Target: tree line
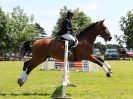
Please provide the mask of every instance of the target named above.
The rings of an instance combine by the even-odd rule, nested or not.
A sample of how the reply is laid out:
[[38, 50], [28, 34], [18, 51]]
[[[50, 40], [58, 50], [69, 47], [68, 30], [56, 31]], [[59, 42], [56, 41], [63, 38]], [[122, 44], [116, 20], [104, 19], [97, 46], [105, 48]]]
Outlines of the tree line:
[[0, 43], [1, 41], [0, 46], [0, 52], [4, 51], [9, 52], [15, 52], [19, 51], [24, 41], [29, 40], [27, 39], [31, 39], [36, 36], [37, 36], [41, 33], [45, 33], [44, 29], [38, 24], [40, 23], [35, 23], [34, 21], [34, 17], [33, 15], [29, 16], [25, 13], [23, 9], [20, 8], [20, 6], [18, 6], [14, 8], [13, 9], [11, 13], [7, 12], [7, 13], [3, 11], [1, 7], [0, 8]]
[[119, 36], [117, 35], [115, 35], [116, 40], [118, 41], [120, 45], [121, 45], [125, 44], [128, 49], [132, 48], [133, 50], [133, 10], [129, 11], [128, 11], [126, 15], [121, 17], [119, 22], [121, 31], [123, 31], [123, 34]]

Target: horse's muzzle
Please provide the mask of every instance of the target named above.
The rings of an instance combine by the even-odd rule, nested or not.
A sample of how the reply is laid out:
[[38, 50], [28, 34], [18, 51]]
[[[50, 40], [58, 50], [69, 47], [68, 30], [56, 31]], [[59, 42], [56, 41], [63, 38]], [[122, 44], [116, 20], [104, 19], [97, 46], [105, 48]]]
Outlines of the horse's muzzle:
[[106, 36], [105, 41], [111, 41], [112, 37], [107, 37]]
[[108, 40], [111, 41], [112, 37], [111, 38], [110, 36]]

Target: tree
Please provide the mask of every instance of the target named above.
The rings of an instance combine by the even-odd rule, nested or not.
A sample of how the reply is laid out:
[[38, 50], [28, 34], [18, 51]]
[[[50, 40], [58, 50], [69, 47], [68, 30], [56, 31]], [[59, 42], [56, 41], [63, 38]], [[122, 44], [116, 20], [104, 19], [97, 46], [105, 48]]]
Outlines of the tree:
[[40, 34], [46, 35], [46, 33], [44, 29], [44, 28], [41, 27], [39, 23], [35, 23], [35, 27], [38, 31]]
[[39, 36], [40, 33], [45, 33], [44, 29], [37, 23], [35, 25], [34, 21], [34, 17], [32, 14], [29, 18], [25, 12], [24, 14], [24, 10], [19, 7], [21, 6], [18, 6], [12, 9], [14, 10], [10, 13], [6, 13], [5, 15], [5, 13], [0, 7], [0, 43], [1, 41], [0, 46], [0, 51], [13, 52], [15, 52], [20, 51], [22, 44], [27, 40], [34, 38], [35, 36]]
[[125, 45], [124, 36], [125, 35], [119, 35], [121, 36], [115, 35], [114, 36], [114, 37], [118, 43], [119, 45], [119, 46], [123, 47]]
[[6, 46], [4, 41], [6, 38], [6, 32], [7, 26], [6, 28], [7, 22], [7, 18], [4, 11], [3, 12], [2, 8], [0, 8], [0, 50], [1, 50]]
[[11, 14], [9, 15], [8, 16], [7, 31], [6, 31], [9, 37], [8, 36], [9, 40], [8, 38], [7, 43], [8, 47], [7, 45], [8, 48], [10, 45], [10, 50], [13, 51], [19, 51], [21, 47], [21, 46], [23, 43], [25, 41], [39, 35], [37, 28], [36, 29], [35, 24], [33, 24], [34, 17], [33, 16], [31, 17], [27, 16], [27, 14], [23, 12], [25, 11], [18, 6], [14, 8], [13, 9], [13, 10]]
[[[78, 8], [74, 10], [73, 9], [74, 14], [73, 23], [73, 28], [76, 28], [78, 30], [75, 30], [73, 35], [75, 35], [79, 33], [79, 31], [87, 25], [91, 24], [91, 20], [84, 12], [79, 10], [79, 8]], [[60, 16], [57, 21], [56, 25], [54, 27], [52, 35], [53, 37], [57, 37], [61, 26], [62, 21], [63, 21], [66, 16], [66, 13], [68, 10], [66, 6], [64, 7], [60, 10]]]
[[124, 33], [123, 37], [121, 38], [125, 41], [127, 48], [133, 48], [133, 10], [129, 11], [128, 11], [126, 15], [127, 16], [122, 16], [120, 20], [120, 27], [121, 29]]

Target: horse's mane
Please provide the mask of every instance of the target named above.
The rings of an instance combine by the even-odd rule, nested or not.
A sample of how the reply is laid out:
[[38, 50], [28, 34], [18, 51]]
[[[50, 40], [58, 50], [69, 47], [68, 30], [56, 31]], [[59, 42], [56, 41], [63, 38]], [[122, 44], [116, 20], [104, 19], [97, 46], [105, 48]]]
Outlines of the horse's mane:
[[86, 26], [86, 27], [81, 30], [77, 36], [81, 36], [87, 31], [97, 24], [97, 22], [90, 24]]

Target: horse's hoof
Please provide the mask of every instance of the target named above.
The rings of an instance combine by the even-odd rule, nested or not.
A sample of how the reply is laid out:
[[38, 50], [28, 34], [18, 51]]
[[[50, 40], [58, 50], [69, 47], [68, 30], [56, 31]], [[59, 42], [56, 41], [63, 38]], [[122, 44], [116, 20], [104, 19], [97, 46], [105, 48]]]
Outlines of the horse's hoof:
[[111, 77], [112, 77], [111, 73], [107, 73], [106, 76], [110, 78]]
[[111, 73], [112, 73], [112, 69], [110, 68], [107, 70]]
[[23, 84], [22, 79], [19, 78], [18, 81], [19, 86], [20, 84], [20, 88]]

